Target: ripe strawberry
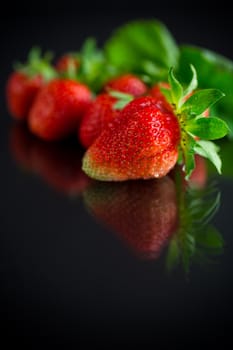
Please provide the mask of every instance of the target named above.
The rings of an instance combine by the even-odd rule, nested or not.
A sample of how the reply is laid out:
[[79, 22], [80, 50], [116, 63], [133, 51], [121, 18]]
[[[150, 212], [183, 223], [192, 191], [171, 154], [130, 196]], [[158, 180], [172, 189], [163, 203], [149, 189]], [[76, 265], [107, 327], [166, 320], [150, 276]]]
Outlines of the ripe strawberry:
[[132, 74], [126, 74], [115, 78], [111, 80], [106, 83], [104, 89], [105, 91], [114, 90], [133, 95], [133, 96], [138, 97], [145, 94], [147, 91], [147, 87], [141, 79], [136, 76]]
[[180, 130], [179, 123], [175, 115], [171, 111], [164, 108], [157, 104], [157, 100], [151, 97], [140, 97], [132, 101], [122, 110], [120, 115], [117, 119], [113, 120], [111, 127], [105, 128], [101, 134], [87, 151], [83, 163], [83, 170], [90, 176], [96, 179], [108, 181], [112, 180], [119, 181], [130, 179], [146, 179], [156, 177], [161, 177], [167, 174], [170, 169], [175, 165], [178, 157], [178, 146], [180, 138]]
[[56, 69], [59, 73], [65, 73], [71, 69], [77, 70], [79, 68], [80, 64], [79, 59], [74, 56], [71, 54], [66, 54], [62, 56], [58, 59], [58, 60], [55, 65]]
[[57, 75], [50, 63], [51, 55], [47, 53], [42, 57], [41, 52], [38, 48], [33, 48], [29, 53], [28, 57], [28, 61], [24, 64], [18, 64], [15, 71], [11, 73], [7, 81], [6, 86], [6, 95], [7, 107], [12, 117], [19, 120], [23, 120], [27, 119], [29, 111], [40, 88], [48, 81], [52, 79]]
[[56, 140], [61, 139], [76, 131], [82, 117], [91, 100], [91, 93], [89, 89], [86, 85], [67, 79], [54, 79], [41, 89], [37, 96], [29, 114], [29, 128], [34, 134], [46, 140]]
[[83, 159], [83, 169], [89, 176], [98, 180], [109, 181], [121, 181], [131, 179], [146, 179], [165, 176], [174, 166], [178, 160], [183, 166], [187, 180], [195, 167], [195, 153], [208, 158], [221, 173], [221, 161], [218, 154], [218, 149], [211, 140], [221, 138], [227, 134], [229, 129], [224, 121], [216, 117], [204, 118], [203, 112], [225, 95], [218, 90], [214, 89], [200, 90], [192, 94], [197, 85], [196, 72], [192, 66], [193, 76], [191, 82], [185, 89], [174, 76], [172, 68], [170, 69], [168, 78], [170, 89], [162, 89], [167, 101], [149, 96], [137, 98], [126, 105], [121, 112], [118, 118], [114, 119], [111, 126], [105, 128], [100, 135], [87, 151]]
[[116, 98], [106, 93], [101, 93], [103, 94], [98, 95], [96, 99], [92, 103], [87, 110], [81, 122], [80, 128], [78, 132], [78, 137], [82, 145], [87, 148], [91, 145], [100, 134], [103, 129], [108, 125], [116, 118], [119, 116], [120, 111], [113, 108], [114, 104], [117, 100]]
[[168, 241], [175, 231], [177, 224], [177, 213], [176, 192], [175, 183], [167, 176], [163, 178], [145, 181], [129, 181], [121, 183], [106, 183], [94, 182], [84, 193], [84, 200], [87, 207], [94, 217], [115, 232], [118, 236], [138, 257], [150, 259], [158, 258]]
[[35, 77], [30, 77], [23, 73], [17, 71], [10, 74], [8, 79], [6, 87], [6, 95], [7, 105], [9, 112], [13, 118], [20, 120], [26, 119], [29, 111], [36, 96], [39, 90], [44, 83], [42, 76], [38, 75], [34, 76]]

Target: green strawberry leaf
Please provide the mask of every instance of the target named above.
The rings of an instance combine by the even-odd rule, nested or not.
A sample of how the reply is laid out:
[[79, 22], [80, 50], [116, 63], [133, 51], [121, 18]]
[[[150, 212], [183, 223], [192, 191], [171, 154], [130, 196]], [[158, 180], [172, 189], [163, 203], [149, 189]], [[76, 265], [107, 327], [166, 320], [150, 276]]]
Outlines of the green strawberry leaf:
[[133, 95], [110, 89], [108, 92], [110, 95], [118, 99], [117, 100], [114, 104], [113, 107], [115, 109], [123, 109], [128, 103], [134, 99], [134, 97]]
[[192, 64], [190, 66], [192, 73], [192, 77], [190, 82], [184, 91], [184, 96], [188, 96], [190, 94], [197, 88], [198, 84], [197, 75], [196, 70]]
[[219, 250], [221, 251], [224, 246], [224, 241], [222, 236], [217, 230], [217, 229], [209, 225], [208, 230], [204, 231], [206, 232], [201, 232], [196, 236], [196, 240], [198, 244], [199, 245], [206, 248], [210, 249]]
[[121, 72], [126, 72], [130, 71], [136, 73], [149, 74], [153, 81], [166, 78], [168, 69], [172, 66], [177, 66], [178, 62], [179, 50], [171, 34], [163, 23], [153, 19], [154, 20], [145, 20], [131, 21], [116, 29], [104, 46], [104, 51], [110, 63], [119, 68]]
[[219, 174], [221, 174], [221, 169], [222, 163], [219, 154], [218, 155], [219, 148], [217, 145], [210, 141], [200, 140], [198, 141], [196, 141], [196, 143], [194, 147], [195, 152], [200, 155], [210, 160], [216, 168]]
[[196, 142], [189, 134], [185, 133], [183, 133], [181, 143], [181, 145], [183, 156], [185, 176], [185, 179], [189, 179], [190, 176], [195, 167], [195, 161], [194, 156], [195, 152], [194, 149]]
[[183, 113], [188, 114], [191, 116], [189, 117], [200, 115], [204, 112], [211, 106], [221, 99], [224, 95], [220, 90], [214, 89], [205, 89], [196, 92], [188, 98], [186, 102], [183, 104], [181, 109]]
[[[185, 172], [185, 179], [188, 180], [195, 167], [195, 163], [194, 154], [196, 153], [209, 159], [216, 167], [219, 173], [221, 173], [221, 160], [218, 154], [218, 147], [212, 142], [209, 140], [215, 140], [223, 137], [229, 133], [229, 126], [221, 119], [214, 117], [205, 118], [202, 114], [225, 95], [220, 90], [214, 89], [203, 89], [193, 93], [193, 88], [197, 87], [198, 82], [195, 68], [191, 65], [192, 76], [191, 80], [187, 88], [185, 89], [174, 75], [171, 67], [168, 73], [168, 81], [171, 89], [164, 89], [162, 90], [170, 103], [173, 105], [174, 112], [179, 120], [181, 134], [180, 145], [180, 150], [178, 159], [179, 163], [183, 163]], [[200, 140], [196, 141], [197, 136]]]
[[81, 82], [88, 85], [91, 89], [91, 90], [95, 92], [99, 92], [107, 81], [118, 74], [117, 68], [112, 65], [108, 62], [103, 50], [99, 49], [97, 46], [96, 40], [93, 38], [87, 38], [82, 47], [77, 55], [80, 61], [80, 65], [76, 75], [76, 79]]
[[233, 137], [233, 120], [232, 116], [233, 104], [233, 62], [227, 58], [209, 50], [199, 47], [189, 46], [180, 46], [180, 58], [178, 70], [179, 77], [181, 78], [182, 83], [188, 83], [190, 79], [190, 73], [188, 68], [190, 63], [194, 65], [197, 71], [198, 77], [198, 84], [199, 88], [216, 88], [221, 90], [226, 96], [224, 99], [220, 100], [216, 106], [215, 115], [220, 115], [227, 123], [231, 129], [229, 136]]
[[225, 122], [219, 118], [213, 117], [206, 118], [204, 117], [200, 117], [202, 118], [197, 118], [190, 121], [185, 129], [190, 132], [194, 135], [200, 137], [201, 139], [208, 140], [213, 140], [221, 138], [228, 134], [229, 128]]
[[33, 77], [37, 75], [41, 75], [44, 79], [47, 82], [57, 77], [58, 75], [56, 71], [52, 65], [51, 62], [53, 58], [53, 53], [51, 52], [46, 52], [43, 56], [41, 49], [38, 47], [33, 47], [29, 52], [27, 61], [24, 63], [15, 63], [14, 68], [16, 71], [20, 71], [30, 77]]
[[180, 107], [179, 105], [181, 100], [183, 96], [183, 90], [182, 86], [179, 82], [175, 77], [173, 73], [173, 68], [170, 68], [168, 75], [168, 81], [171, 88], [171, 93], [172, 103], [178, 107], [178, 108]]

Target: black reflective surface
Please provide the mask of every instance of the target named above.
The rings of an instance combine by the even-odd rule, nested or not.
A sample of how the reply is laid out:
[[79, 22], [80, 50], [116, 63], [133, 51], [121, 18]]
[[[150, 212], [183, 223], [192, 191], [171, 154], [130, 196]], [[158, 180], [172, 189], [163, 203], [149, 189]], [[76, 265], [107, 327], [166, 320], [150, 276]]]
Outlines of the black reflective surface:
[[[59, 11], [53, 17], [50, 10], [50, 15], [10, 17], [1, 22], [2, 53], [1, 58], [1, 105], [0, 154], [1, 174], [0, 191], [1, 243], [0, 247], [1, 319], [3, 326], [0, 331], [10, 337], [20, 336], [26, 339], [45, 337], [53, 339], [54, 343], [63, 342], [79, 345], [98, 344], [140, 345], [143, 349], [150, 345], [169, 344], [175, 348], [181, 343], [215, 344], [219, 340], [223, 347], [231, 339], [233, 302], [232, 298], [233, 248], [232, 221], [233, 173], [231, 164], [233, 145], [227, 142], [222, 149], [227, 164], [221, 177], [211, 171], [207, 177], [204, 164], [200, 164], [200, 174], [196, 176], [197, 186], [190, 191], [185, 188], [179, 169], [160, 181], [138, 182], [119, 184], [100, 184], [89, 180], [80, 170], [82, 151], [75, 138], [60, 144], [46, 144], [36, 139], [24, 127], [13, 122], [6, 109], [4, 97], [4, 88], [6, 79], [11, 70], [12, 61], [24, 58], [29, 48], [36, 43], [59, 54], [74, 49], [89, 35], [96, 35], [101, 43], [116, 26], [129, 19], [141, 17], [139, 12], [123, 12], [99, 14], [84, 12], [75, 16], [68, 13], [62, 16]], [[190, 13], [176, 12], [175, 16], [164, 8], [158, 13], [168, 26], [179, 42], [187, 42], [204, 46], [233, 58], [233, 50], [227, 43], [232, 32], [230, 18], [225, 14], [198, 15], [199, 29], [192, 26]], [[221, 24], [218, 28], [215, 24], [217, 18]], [[144, 16], [151, 17], [149, 9]]]

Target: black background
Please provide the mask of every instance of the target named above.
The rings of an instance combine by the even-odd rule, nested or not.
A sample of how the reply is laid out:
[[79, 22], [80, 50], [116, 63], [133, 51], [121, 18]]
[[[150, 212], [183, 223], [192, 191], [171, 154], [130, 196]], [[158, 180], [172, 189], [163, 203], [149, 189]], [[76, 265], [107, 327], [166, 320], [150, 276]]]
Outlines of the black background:
[[206, 10], [204, 2], [180, 3], [154, 3], [153, 7], [142, 3], [138, 5], [120, 2], [109, 4], [83, 4], [73, 1], [65, 2], [21, 2], [6, 5], [5, 10], [1, 11], [0, 34], [1, 53], [0, 58], [1, 85], [0, 126], [0, 194], [1, 241], [0, 250], [0, 317], [3, 324], [0, 331], [11, 339], [19, 337], [32, 344], [34, 349], [43, 336], [54, 344], [64, 344], [64, 348], [82, 345], [84, 349], [90, 344], [106, 345], [110, 347], [114, 344], [125, 345], [138, 345], [147, 349], [149, 344], [160, 348], [168, 344], [176, 349], [182, 342], [189, 347], [193, 343], [210, 345], [219, 341], [222, 345], [231, 338], [233, 305], [232, 262], [231, 252], [233, 248], [231, 216], [231, 199], [233, 195], [233, 183], [223, 177], [218, 181], [222, 194], [221, 207], [214, 219], [215, 226], [222, 231], [227, 242], [226, 251], [219, 264], [209, 270], [194, 267], [190, 279], [186, 280], [182, 271], [177, 271], [168, 276], [164, 271], [163, 261], [143, 262], [131, 255], [126, 248], [110, 231], [98, 225], [88, 214], [83, 205], [81, 197], [71, 200], [52, 190], [37, 178], [21, 171], [10, 156], [8, 145], [8, 136], [13, 122], [6, 110], [4, 91], [6, 81], [15, 60], [24, 60], [29, 49], [36, 44], [44, 50], [51, 49], [58, 56], [66, 51], [78, 50], [86, 36], [95, 36], [100, 46], [115, 28], [131, 19], [156, 18], [164, 22], [170, 30], [179, 44], [186, 43], [206, 47], [233, 60], [232, 36], [233, 32], [231, 12], [223, 1]]

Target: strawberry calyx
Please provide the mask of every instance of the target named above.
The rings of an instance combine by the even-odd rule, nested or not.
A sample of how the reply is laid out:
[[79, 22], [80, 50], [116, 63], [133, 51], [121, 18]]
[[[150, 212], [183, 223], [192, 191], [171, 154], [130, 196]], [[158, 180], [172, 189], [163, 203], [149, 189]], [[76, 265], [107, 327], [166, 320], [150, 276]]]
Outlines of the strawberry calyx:
[[15, 70], [21, 72], [32, 79], [35, 76], [39, 76], [43, 77], [44, 81], [47, 82], [57, 77], [58, 75], [56, 71], [53, 67], [51, 63], [51, 62], [53, 58], [53, 54], [51, 52], [47, 52], [42, 55], [41, 49], [38, 47], [33, 47], [29, 52], [27, 60], [27, 62], [23, 63], [16, 63], [14, 66]]
[[229, 132], [229, 128], [225, 121], [214, 116], [205, 117], [204, 113], [208, 109], [225, 95], [219, 89], [205, 89], [199, 90], [197, 89], [198, 81], [195, 68], [191, 64], [192, 78], [186, 89], [182, 85], [174, 75], [173, 68], [170, 68], [168, 75], [168, 79], [169, 87], [160, 87], [167, 100], [172, 106], [174, 112], [178, 119], [180, 126], [181, 135], [179, 147], [179, 157], [178, 162], [183, 165], [183, 169], [186, 175], [185, 178], [188, 180], [195, 167], [195, 160], [194, 155], [198, 154], [208, 159], [213, 163], [219, 173], [221, 173], [221, 160], [219, 154], [219, 147], [212, 141], [223, 137]]

